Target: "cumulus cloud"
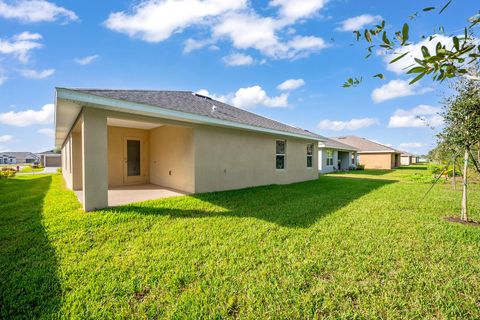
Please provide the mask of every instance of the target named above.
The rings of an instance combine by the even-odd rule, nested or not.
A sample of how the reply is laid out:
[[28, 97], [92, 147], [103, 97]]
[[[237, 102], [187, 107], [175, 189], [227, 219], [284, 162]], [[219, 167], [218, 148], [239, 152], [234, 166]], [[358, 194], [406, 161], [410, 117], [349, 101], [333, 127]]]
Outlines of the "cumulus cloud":
[[305, 84], [305, 81], [302, 79], [288, 79], [277, 86], [277, 89], [285, 91], [290, 90], [294, 90], [301, 87]]
[[35, 49], [41, 48], [43, 45], [37, 41], [43, 37], [40, 34], [27, 32], [23, 32], [15, 35], [9, 39], [0, 39], [0, 54], [7, 55], [11, 55], [17, 59], [22, 63], [27, 63], [30, 57], [31, 51]]
[[0, 84], [1, 86], [4, 82], [5, 84], [5, 82], [8, 78], [8, 77], [1, 75], [0, 76]]
[[28, 69], [24, 69], [20, 71], [20, 72], [23, 77], [30, 79], [35, 79], [37, 80], [46, 78], [54, 74], [55, 70], [53, 69], [48, 69], [37, 71], [38, 70]]
[[342, 20], [340, 27], [336, 30], [348, 32], [352, 32], [360, 29], [368, 25], [371, 25], [378, 22], [382, 20], [382, 17], [379, 15], [364, 14], [359, 16], [349, 18], [343, 21]]
[[443, 119], [439, 113], [441, 110], [440, 108], [428, 105], [419, 105], [412, 109], [407, 110], [401, 109], [397, 109], [391, 117], [390, 116], [388, 127], [393, 128], [418, 127], [436, 127], [442, 125]]
[[105, 22], [107, 28], [150, 42], [159, 42], [168, 39], [175, 33], [181, 33], [185, 29], [191, 27], [201, 27], [208, 29], [211, 34], [205, 39], [189, 39], [185, 41], [184, 54], [208, 46], [215, 46], [216, 41], [229, 40], [236, 49], [255, 49], [267, 56], [277, 59], [288, 59], [306, 56], [313, 52], [317, 52], [329, 46], [323, 39], [317, 36], [306, 36], [296, 35], [282, 31], [290, 29], [290, 26], [298, 20], [312, 16], [325, 5], [326, 0], [274, 0], [269, 3], [273, 7], [278, 8], [278, 15], [265, 17], [257, 14], [247, 0], [153, 0], [143, 0], [130, 11], [123, 11], [112, 13]]
[[40, 110], [33, 110], [31, 109], [17, 112], [11, 111], [3, 113], [0, 113], [0, 124], [9, 125], [20, 127], [24, 127], [37, 124], [52, 124], [54, 117], [54, 104], [48, 104], [43, 106]]
[[373, 90], [371, 96], [374, 103], [379, 103], [397, 98], [421, 94], [432, 91], [432, 88], [419, 88], [418, 84], [410, 85], [408, 80], [395, 79], [397, 80], [392, 80], [380, 87]]
[[231, 101], [233, 104], [235, 106], [246, 109], [258, 106], [262, 106], [274, 108], [281, 107], [288, 107], [288, 93], [283, 93], [278, 96], [270, 97], [260, 86], [256, 85], [256, 86], [247, 87], [238, 89]]
[[399, 149], [404, 150], [415, 149], [420, 148], [424, 146], [424, 144], [419, 142], [403, 142], [405, 143], [400, 143], [398, 146]]
[[100, 56], [96, 54], [95, 55], [91, 55], [84, 57], [80, 58], [76, 58], [75, 57], [74, 62], [80, 65], [87, 65], [91, 63], [99, 57]]
[[233, 53], [227, 56], [226, 56], [222, 59], [226, 65], [231, 66], [240, 66], [251, 65], [255, 63], [255, 59], [252, 56], [240, 53]]
[[340, 131], [346, 130], [350, 131], [354, 131], [363, 128], [369, 127], [374, 125], [378, 125], [380, 123], [378, 119], [374, 118], [360, 118], [356, 119], [352, 119], [347, 121], [323, 120], [318, 123], [318, 128], [323, 130]]
[[54, 129], [50, 128], [42, 128], [37, 131], [37, 132], [41, 134], [46, 135], [48, 137], [53, 138], [55, 134], [55, 133]]
[[0, 0], [0, 16], [9, 19], [16, 19], [26, 23], [45, 22], [50, 22], [62, 19], [66, 21], [74, 21], [78, 20], [77, 15], [72, 11], [56, 5], [56, 4], [43, 0], [23, 0], [15, 1], [10, 4], [4, 1]]
[[12, 140], [13, 138], [13, 136], [9, 135], [0, 135], [0, 142], [8, 142]]

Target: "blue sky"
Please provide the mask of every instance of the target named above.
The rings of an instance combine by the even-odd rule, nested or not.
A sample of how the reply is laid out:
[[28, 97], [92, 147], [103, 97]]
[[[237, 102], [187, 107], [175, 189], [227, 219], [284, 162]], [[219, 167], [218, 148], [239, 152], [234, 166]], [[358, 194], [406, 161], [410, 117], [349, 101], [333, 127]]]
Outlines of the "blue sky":
[[[440, 6], [445, 1], [372, 1], [334, 0], [276, 0], [266, 1], [228, 0], [147, 0], [93, 1], [22, 0], [18, 1], [0, 0], [0, 151], [43, 151], [52, 148], [54, 86], [73, 87], [175, 90], [199, 91], [259, 114], [328, 136], [354, 134], [417, 153], [426, 153], [434, 144], [435, 131], [417, 117], [422, 117], [438, 130], [442, 119], [437, 115], [446, 87], [426, 79], [413, 87], [405, 84], [409, 78], [402, 70], [402, 65], [389, 66], [385, 61], [388, 57], [378, 53], [365, 60], [365, 46], [355, 43], [351, 30], [386, 18], [388, 30], [398, 30], [411, 14], [428, 6]], [[461, 32], [467, 18], [475, 13], [470, 0], [456, 0], [441, 16], [436, 13], [422, 14], [412, 23], [411, 35], [412, 49], [420, 48], [421, 36], [443, 25], [447, 34]], [[340, 86], [349, 76], [363, 76], [364, 82], [357, 88], [344, 89]], [[380, 71], [386, 75], [385, 81], [370, 77]], [[446, 37], [438, 37], [446, 43], [450, 40]]]

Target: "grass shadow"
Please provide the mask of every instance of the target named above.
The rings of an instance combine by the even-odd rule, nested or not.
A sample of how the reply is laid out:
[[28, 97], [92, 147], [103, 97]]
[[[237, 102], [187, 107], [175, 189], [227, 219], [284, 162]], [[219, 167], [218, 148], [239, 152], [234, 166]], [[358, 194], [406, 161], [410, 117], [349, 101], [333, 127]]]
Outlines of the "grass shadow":
[[427, 166], [423, 165], [410, 165], [406, 166], [401, 166], [396, 169], [403, 170], [427, 170], [428, 168]]
[[0, 319], [16, 319], [51, 318], [60, 305], [61, 289], [57, 275], [57, 261], [54, 250], [49, 241], [42, 223], [43, 203], [52, 181], [52, 176], [44, 176], [28, 180], [18, 179], [0, 179]]
[[[373, 179], [365, 179], [329, 176], [323, 176], [316, 180], [309, 181], [287, 185], [274, 185], [230, 191], [198, 194], [187, 197], [182, 197], [145, 202], [140, 204], [134, 204], [108, 209], [117, 212], [131, 212], [149, 215], [167, 215], [174, 218], [209, 217], [215, 216], [252, 217], [268, 221], [287, 227], [308, 227], [325, 216], [342, 208], [359, 198], [379, 188], [397, 182], [393, 180]], [[195, 209], [195, 200], [199, 200], [198, 203], [210, 204], [210, 206], [199, 206]], [[188, 201], [184, 199], [189, 199], [194, 201]]]

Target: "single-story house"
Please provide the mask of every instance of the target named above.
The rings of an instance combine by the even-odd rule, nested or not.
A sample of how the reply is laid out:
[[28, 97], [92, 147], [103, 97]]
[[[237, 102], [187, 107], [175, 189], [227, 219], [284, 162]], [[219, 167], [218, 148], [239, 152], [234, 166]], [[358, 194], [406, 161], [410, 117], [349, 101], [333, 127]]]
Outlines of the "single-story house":
[[401, 155], [401, 165], [409, 165], [414, 164], [420, 162], [417, 160], [419, 160], [417, 155], [407, 152], [402, 152]]
[[355, 148], [358, 150], [358, 163], [365, 166], [366, 169], [392, 169], [400, 166], [400, 158], [401, 152], [383, 144], [369, 140], [365, 138], [351, 135], [351, 136], [336, 137], [332, 139]]
[[61, 167], [62, 163], [61, 158], [61, 153], [53, 150], [43, 152], [37, 154], [40, 160], [40, 165], [44, 166], [45, 167]]
[[0, 164], [16, 164], [16, 160], [15, 156], [7, 154], [0, 154]]
[[188, 193], [199, 193], [225, 190], [272, 184], [285, 184], [318, 178], [318, 141], [324, 141], [323, 137], [308, 131], [278, 122], [189, 91], [107, 90], [57, 88], [55, 103], [55, 145], [62, 150], [62, 172], [68, 188], [81, 191], [79, 197], [86, 211], [108, 207], [110, 189], [146, 184], [159, 186]]
[[357, 164], [357, 152], [358, 150], [354, 147], [344, 144], [335, 140], [327, 138], [325, 141], [319, 142], [318, 149], [318, 157], [319, 171], [322, 173], [326, 173], [341, 170], [347, 170], [351, 168], [355, 168]]
[[15, 163], [18, 164], [31, 164], [38, 163], [39, 161], [39, 157], [33, 153], [29, 152], [5, 152], [2, 154], [15, 158]]

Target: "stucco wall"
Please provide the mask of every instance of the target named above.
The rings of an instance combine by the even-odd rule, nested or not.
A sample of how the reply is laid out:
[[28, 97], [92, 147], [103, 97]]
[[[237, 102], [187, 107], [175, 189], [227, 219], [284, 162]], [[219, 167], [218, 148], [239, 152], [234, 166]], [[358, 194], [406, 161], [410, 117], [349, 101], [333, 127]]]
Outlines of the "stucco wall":
[[72, 189], [72, 181], [73, 179], [71, 163], [72, 163], [71, 159], [72, 155], [72, 135], [70, 134], [67, 138], [63, 145], [61, 150], [62, 156], [62, 174], [64, 178], [67, 188]]
[[151, 167], [150, 176], [150, 182], [159, 185], [188, 192], [195, 192], [194, 143], [194, 131], [192, 128], [168, 125], [150, 130], [150, 163]]
[[[318, 149], [318, 168], [321, 173], [329, 173], [334, 171], [334, 167], [336, 167], [338, 162], [338, 151], [333, 149], [325, 148], [320, 148], [322, 149]], [[333, 165], [331, 165], [327, 166], [327, 150], [332, 150], [333, 152]]]
[[[252, 186], [275, 184], [285, 184], [318, 178], [318, 147], [315, 141], [277, 137], [271, 135], [254, 133], [243, 131], [205, 126], [195, 127], [195, 192], [206, 192], [242, 188]], [[277, 170], [275, 165], [276, 139], [287, 140], [286, 151], [286, 168], [282, 170]], [[306, 168], [306, 153], [307, 143], [314, 143], [312, 168]]]
[[410, 165], [412, 162], [412, 157], [408, 156], [401, 156], [401, 165]]
[[149, 183], [149, 132], [148, 130], [120, 127], [108, 126], [108, 171], [109, 187], [114, 187], [131, 184], [125, 181], [124, 180], [124, 169], [125, 161], [124, 148], [125, 138], [140, 138], [143, 142], [142, 149], [143, 157], [143, 161], [141, 169], [142, 181], [138, 181], [134, 183]]
[[365, 165], [365, 169], [393, 169], [395, 160], [394, 154], [388, 153], [360, 153], [359, 156], [359, 162], [361, 165]]

